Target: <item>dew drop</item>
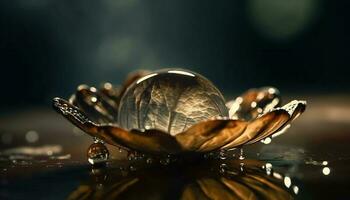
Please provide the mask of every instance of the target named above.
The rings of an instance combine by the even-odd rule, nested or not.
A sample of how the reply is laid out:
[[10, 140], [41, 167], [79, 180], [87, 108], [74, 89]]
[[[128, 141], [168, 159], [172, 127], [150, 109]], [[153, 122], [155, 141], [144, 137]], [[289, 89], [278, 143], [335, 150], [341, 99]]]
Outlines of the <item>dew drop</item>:
[[272, 169], [272, 164], [270, 163], [266, 163], [265, 165], [266, 173], [267, 175], [271, 175]]
[[140, 79], [130, 86], [121, 99], [119, 109], [118, 124], [125, 129], [136, 129], [140, 130], [149, 129], [158, 129], [170, 134], [175, 135], [185, 130], [198, 122], [215, 117], [228, 117], [228, 111], [225, 105], [225, 101], [219, 90], [207, 79], [197, 74], [191, 72], [180, 70], [163, 70], [151, 74]]
[[221, 163], [219, 167], [220, 173], [225, 173], [226, 172], [228, 168], [227, 164], [223, 163], [222, 164]]
[[260, 141], [263, 143], [266, 144], [270, 144], [272, 142], [272, 138], [270, 137], [268, 137]]
[[93, 137], [94, 143], [99, 143], [104, 144], [104, 141], [96, 137]]
[[243, 148], [240, 149], [239, 160], [244, 160], [245, 159], [244, 154]]
[[219, 153], [219, 158], [222, 160], [226, 160], [227, 159], [226, 150], [222, 149], [221, 149]]
[[153, 159], [151, 158], [147, 158], [146, 161], [147, 164], [152, 164], [153, 163]]
[[135, 160], [136, 156], [135, 158], [135, 153], [131, 152], [128, 152], [127, 157], [127, 159], [130, 161]]
[[170, 159], [168, 158], [163, 158], [165, 159], [160, 159], [160, 164], [164, 165], [168, 165], [170, 163]]
[[136, 167], [132, 165], [129, 166], [130, 171], [136, 171]]
[[244, 170], [244, 163], [240, 163], [240, 171], [243, 172]]
[[108, 160], [109, 156], [109, 152], [106, 146], [100, 142], [96, 142], [98, 143], [93, 143], [93, 144], [89, 146], [87, 153], [88, 160], [90, 164], [95, 165], [104, 163]]

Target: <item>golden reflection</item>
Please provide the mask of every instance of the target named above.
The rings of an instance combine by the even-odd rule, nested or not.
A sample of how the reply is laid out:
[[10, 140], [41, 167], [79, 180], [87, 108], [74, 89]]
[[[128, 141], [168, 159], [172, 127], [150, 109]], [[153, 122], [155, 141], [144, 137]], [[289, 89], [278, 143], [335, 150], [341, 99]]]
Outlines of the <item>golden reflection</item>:
[[84, 199], [180, 199], [186, 200], [197, 199], [273, 199], [279, 200], [288, 199], [294, 199], [299, 191], [298, 187], [292, 184], [291, 178], [278, 173], [272, 173], [277, 175], [269, 175], [266, 170], [272, 170], [272, 165], [263, 163], [255, 160], [247, 160], [243, 161], [235, 160], [231, 160], [224, 163], [214, 162], [198, 163], [190, 165], [160, 166], [154, 166], [150, 167], [144, 166], [139, 166], [133, 167], [134, 170], [124, 170], [109, 168], [93, 169], [89, 180], [82, 182], [68, 197], [69, 200]]

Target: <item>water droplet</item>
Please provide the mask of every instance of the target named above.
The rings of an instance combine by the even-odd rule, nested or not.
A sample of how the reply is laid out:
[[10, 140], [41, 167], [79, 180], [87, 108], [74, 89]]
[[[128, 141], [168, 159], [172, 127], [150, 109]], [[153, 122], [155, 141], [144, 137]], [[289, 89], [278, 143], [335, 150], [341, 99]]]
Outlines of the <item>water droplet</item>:
[[129, 166], [130, 171], [136, 171], [136, 167], [132, 165]]
[[191, 126], [201, 121], [216, 117], [228, 117], [228, 111], [225, 105], [225, 101], [222, 95], [216, 87], [207, 79], [199, 75], [181, 70], [160, 71], [144, 77], [140, 79], [130, 86], [121, 99], [119, 109], [118, 124], [125, 129], [138, 129], [138, 130], [155, 128], [167, 132], [172, 135], [176, 135]]
[[223, 163], [222, 164], [221, 163], [219, 167], [220, 173], [225, 173], [226, 172], [228, 168], [227, 164]]
[[131, 161], [135, 160], [135, 153], [133, 152], [128, 152], [127, 157], [128, 160]]
[[322, 173], [327, 176], [328, 175], [329, 175], [331, 171], [329, 167], [325, 167], [322, 169]]
[[272, 142], [272, 138], [270, 137], [268, 137], [260, 141], [263, 143], [266, 144], [270, 144]]
[[94, 143], [100, 143], [104, 144], [104, 141], [96, 137], [93, 137]]
[[226, 154], [226, 150], [222, 149], [221, 149], [219, 153], [219, 158], [222, 160], [226, 160], [227, 158]]
[[244, 154], [243, 148], [240, 149], [239, 160], [244, 160], [245, 159]]
[[152, 164], [153, 163], [153, 159], [151, 158], [147, 158], [146, 161], [147, 164]]
[[266, 163], [265, 166], [266, 170], [266, 174], [269, 175], [271, 174], [272, 168], [272, 164], [270, 163]]
[[287, 176], [285, 176], [284, 181], [285, 186], [288, 188], [291, 186], [292, 182], [291, 183], [291, 178]]
[[299, 190], [298, 186], [293, 186], [293, 190], [295, 194], [298, 194]]
[[170, 163], [170, 159], [168, 158], [163, 158], [165, 159], [160, 159], [160, 164], [164, 165], [168, 165]]
[[240, 171], [243, 172], [244, 170], [244, 163], [240, 163]]
[[109, 156], [109, 152], [106, 146], [103, 144], [99, 142], [95, 143], [94, 143], [88, 148], [87, 155], [89, 163], [93, 165], [105, 163], [108, 160]]

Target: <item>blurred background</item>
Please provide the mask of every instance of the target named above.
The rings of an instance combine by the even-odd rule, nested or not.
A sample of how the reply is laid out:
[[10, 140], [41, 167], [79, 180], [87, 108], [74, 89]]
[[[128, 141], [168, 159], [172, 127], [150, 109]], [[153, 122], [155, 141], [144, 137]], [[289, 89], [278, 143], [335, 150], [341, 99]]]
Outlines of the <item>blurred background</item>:
[[189, 69], [204, 75], [214, 82], [226, 95], [239, 93], [248, 88], [270, 85], [280, 88], [283, 94], [347, 94], [350, 88], [349, 69], [349, 36], [347, 20], [349, 6], [345, 5], [347, 1], [303, 0], [277, 0], [217, 1], [165, 1], [158, 0], [147, 2], [139, 0], [102, 0], [98, 1], [66, 0], [13, 0], [0, 2], [0, 57], [2, 94], [0, 100], [0, 112], [5, 113], [18, 109], [34, 106], [50, 106], [52, 97], [57, 96], [68, 97], [75, 89], [78, 84], [98, 85], [106, 80], [116, 84], [120, 83], [129, 72], [140, 68], [151, 70], [167, 67], [180, 67]]
[[[347, 199], [350, 176], [348, 172], [350, 160], [350, 85], [349, 70], [350, 64], [349, 1], [299, 0], [194, 1], [184, 0], [171, 1], [113, 0], [85, 1], [76, 0], [1, 0], [0, 5], [0, 83], [1, 87], [0, 110], [0, 199], [62, 199], [77, 187], [81, 178], [73, 176], [88, 171], [81, 168], [72, 172], [68, 171], [66, 176], [60, 176], [59, 171], [70, 166], [87, 165], [86, 150], [93, 140], [51, 109], [52, 98], [56, 96], [68, 98], [82, 82], [95, 87], [106, 81], [119, 85], [128, 73], [138, 69], [154, 70], [167, 67], [181, 67], [197, 72], [207, 77], [229, 98], [250, 88], [270, 85], [279, 88], [285, 101], [291, 99], [304, 99], [309, 102], [305, 114], [293, 124], [288, 133], [273, 140], [270, 145], [256, 144], [246, 149], [258, 152], [259, 159], [275, 161], [282, 164], [291, 163], [283, 172], [301, 181], [299, 186], [302, 199]], [[58, 175], [44, 179], [33, 172], [56, 171]], [[110, 146], [111, 158], [122, 158], [118, 149]], [[28, 177], [33, 182], [22, 181], [14, 177]], [[121, 152], [124, 159], [127, 152]]]

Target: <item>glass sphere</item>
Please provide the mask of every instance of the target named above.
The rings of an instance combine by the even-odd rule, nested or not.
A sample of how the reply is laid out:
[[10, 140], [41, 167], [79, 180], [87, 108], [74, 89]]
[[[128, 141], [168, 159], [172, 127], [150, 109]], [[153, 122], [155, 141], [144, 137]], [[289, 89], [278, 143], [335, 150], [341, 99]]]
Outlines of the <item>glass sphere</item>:
[[125, 92], [120, 102], [119, 109], [118, 122], [120, 126], [126, 129], [137, 129], [141, 130], [148, 129], [157, 129], [168, 133], [174, 135], [183, 131], [195, 124], [201, 121], [216, 117], [228, 117], [228, 109], [226, 108], [224, 98], [218, 89], [208, 80], [202, 76], [189, 71], [179, 70], [172, 70], [168, 69], [152, 73], [141, 78], [133, 83]]
[[104, 163], [108, 160], [109, 156], [109, 152], [106, 146], [100, 142], [96, 142], [98, 143], [94, 143], [89, 146], [87, 153], [88, 160], [90, 164], [94, 165]]

